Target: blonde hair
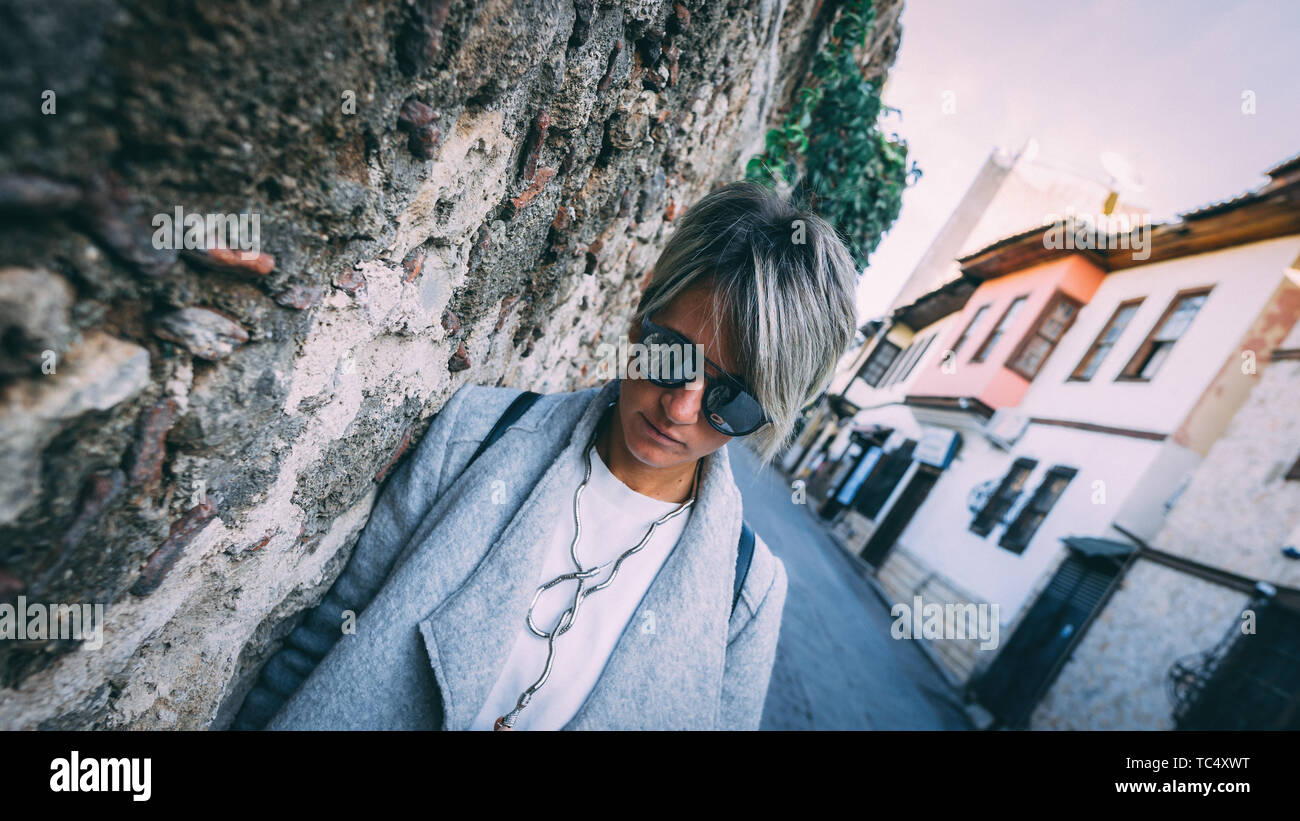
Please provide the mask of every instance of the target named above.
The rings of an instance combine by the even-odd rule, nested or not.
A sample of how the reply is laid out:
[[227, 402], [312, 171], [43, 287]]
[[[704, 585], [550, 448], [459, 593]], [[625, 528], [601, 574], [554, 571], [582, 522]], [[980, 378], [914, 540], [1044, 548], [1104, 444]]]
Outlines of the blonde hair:
[[714, 292], [713, 326], [716, 335], [724, 318], [738, 368], [771, 421], [745, 438], [765, 466], [789, 443], [800, 411], [826, 389], [834, 375], [837, 362], [853, 341], [857, 325], [855, 299], [858, 271], [842, 239], [828, 222], [756, 182], [744, 181], [727, 184], [702, 198], [674, 223], [676, 228], [654, 266], [652, 278], [633, 316], [633, 322], [661, 310], [686, 290], [707, 284]]

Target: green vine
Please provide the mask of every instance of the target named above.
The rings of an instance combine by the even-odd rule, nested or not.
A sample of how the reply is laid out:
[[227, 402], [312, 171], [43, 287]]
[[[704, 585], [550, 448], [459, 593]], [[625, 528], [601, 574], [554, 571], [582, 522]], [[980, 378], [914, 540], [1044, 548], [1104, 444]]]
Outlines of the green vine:
[[903, 189], [921, 175], [914, 161], [908, 169], [907, 144], [895, 134], [887, 137], [877, 127], [881, 113], [898, 110], [883, 105], [876, 83], [864, 80], [856, 51], [866, 46], [876, 16], [872, 0], [848, 0], [832, 25], [827, 44], [814, 56], [809, 85], [799, 89], [796, 102], [781, 127], [767, 131], [764, 152], [748, 160], [745, 177], [771, 186], [782, 185], [793, 189], [793, 200], [818, 212], [840, 231], [861, 270], [899, 214]]

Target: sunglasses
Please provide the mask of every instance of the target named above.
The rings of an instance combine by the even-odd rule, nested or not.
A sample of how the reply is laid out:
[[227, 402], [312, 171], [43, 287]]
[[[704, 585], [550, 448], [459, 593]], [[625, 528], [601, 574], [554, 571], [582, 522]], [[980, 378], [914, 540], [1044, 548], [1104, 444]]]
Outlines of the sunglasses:
[[[743, 436], [753, 432], [769, 421], [754, 395], [739, 376], [729, 373], [701, 353], [701, 349], [680, 333], [653, 323], [647, 317], [642, 319], [640, 327], [640, 343], [647, 347], [648, 367], [642, 370], [650, 382], [658, 387], [679, 388], [691, 382], [684, 374], [701, 374], [706, 382], [702, 403], [706, 419], [714, 429], [728, 436]], [[715, 377], [704, 368], [706, 363], [720, 374]]]

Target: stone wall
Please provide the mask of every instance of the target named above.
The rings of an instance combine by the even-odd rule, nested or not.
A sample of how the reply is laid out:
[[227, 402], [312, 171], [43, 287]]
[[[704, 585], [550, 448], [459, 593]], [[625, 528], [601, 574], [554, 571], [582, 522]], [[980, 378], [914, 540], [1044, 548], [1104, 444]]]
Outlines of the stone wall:
[[[63, 640], [0, 641], [0, 728], [196, 728], [224, 726], [262, 660], [341, 570], [386, 473], [420, 437], [447, 397], [466, 381], [564, 392], [594, 384], [595, 343], [619, 335], [676, 216], [712, 186], [737, 178], [799, 86], [839, 4], [822, 0], [549, 2], [240, 2], [79, 0], [56, 4], [20, 4], [0, 30], [7, 65], [0, 89], [0, 486], [0, 601], [105, 603], [103, 646], [96, 650]], [[258, 215], [260, 246], [246, 257], [219, 250], [156, 248], [154, 215], [184, 213]], [[898, 42], [898, 0], [883, 0], [868, 60], [877, 74], [891, 65]]]

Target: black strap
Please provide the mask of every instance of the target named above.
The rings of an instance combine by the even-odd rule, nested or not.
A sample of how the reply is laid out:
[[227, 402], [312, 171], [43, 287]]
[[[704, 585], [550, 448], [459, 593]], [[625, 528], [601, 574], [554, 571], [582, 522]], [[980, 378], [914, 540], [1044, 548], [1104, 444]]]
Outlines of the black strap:
[[[466, 469], [517, 420], [522, 417], [529, 407], [541, 396], [534, 391], [523, 391], [510, 404], [466, 464]], [[731, 611], [733, 615], [738, 604], [743, 586], [752, 560], [755, 546], [755, 534], [743, 520], [739, 541]]]
[[732, 604], [731, 608], [732, 614], [737, 606], [753, 555], [755, 544], [755, 535], [751, 528], [742, 519], [742, 527], [739, 542]]
[[462, 471], [467, 470], [470, 465], [516, 421], [523, 416], [528, 409], [541, 396], [537, 392], [525, 390], [518, 395], [505, 410], [471, 457]]

